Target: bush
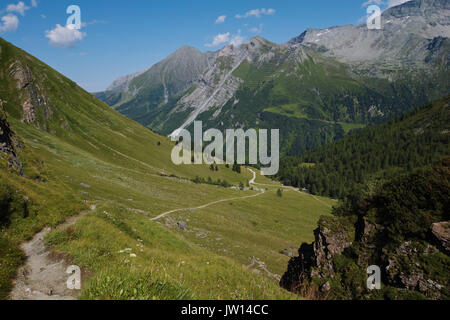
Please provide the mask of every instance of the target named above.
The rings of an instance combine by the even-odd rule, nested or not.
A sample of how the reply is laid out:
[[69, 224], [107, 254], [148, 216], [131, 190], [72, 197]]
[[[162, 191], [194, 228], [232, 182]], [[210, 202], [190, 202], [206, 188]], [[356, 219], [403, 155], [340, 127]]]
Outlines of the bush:
[[3, 181], [0, 184], [0, 227], [8, 226], [10, 222], [12, 216], [15, 215], [24, 218], [28, 216], [28, 204], [26, 198], [19, 192], [14, 190], [12, 186], [7, 183]]

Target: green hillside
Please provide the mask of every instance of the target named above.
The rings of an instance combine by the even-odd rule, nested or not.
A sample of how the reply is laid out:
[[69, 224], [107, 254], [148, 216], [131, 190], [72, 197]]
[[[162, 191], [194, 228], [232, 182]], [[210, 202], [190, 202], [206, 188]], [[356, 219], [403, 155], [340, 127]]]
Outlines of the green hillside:
[[[218, 166], [218, 171], [211, 171], [208, 166], [174, 166], [169, 158], [174, 143], [121, 115], [54, 70], [0, 38], [0, 125], [0, 229], [0, 298], [6, 298], [12, 287], [11, 280], [17, 275], [17, 269], [25, 260], [18, 245], [46, 227], [53, 227], [91, 207], [96, 209], [79, 220], [76, 225], [65, 230], [55, 229], [45, 240], [58, 254], [66, 254], [90, 276], [80, 297], [89, 299], [102, 298], [120, 299], [131, 298], [179, 299], [186, 298], [224, 299], [246, 298], [257, 299], [294, 298], [280, 287], [274, 274], [280, 275], [290, 257], [282, 252], [307, 239], [320, 215], [329, 214], [333, 201], [285, 190], [282, 201], [276, 193], [280, 186], [258, 175], [256, 182], [268, 185], [265, 193], [255, 187], [239, 190], [207, 184], [197, 184], [190, 181], [197, 177], [215, 182], [224, 181], [234, 186], [247, 185], [254, 175], [244, 168], [241, 175], [224, 166]], [[132, 247], [138, 256], [126, 259], [120, 251]], [[261, 270], [250, 262], [254, 256], [267, 266]], [[178, 221], [186, 224], [186, 230], [178, 228]], [[157, 220], [151, 220], [165, 212], [169, 214]]]
[[[450, 184], [450, 159], [446, 158], [426, 168], [420, 168], [411, 173], [392, 178], [378, 188], [367, 199], [351, 204], [342, 205], [334, 211], [334, 216], [321, 219], [315, 232], [315, 241], [311, 244], [303, 244], [299, 251], [299, 256], [291, 260], [288, 268], [281, 281], [282, 286], [295, 292], [302, 293], [307, 292], [316, 298], [370, 300], [384, 299], [389, 300], [446, 300], [450, 299], [449, 282], [450, 260], [448, 243]], [[367, 290], [367, 266], [379, 266], [381, 273], [381, 287], [377, 290]]]
[[[224, 130], [237, 127], [250, 128], [280, 128], [283, 155], [296, 156], [342, 138], [353, 129], [387, 121], [409, 111], [414, 107], [449, 94], [449, 84], [448, 61], [444, 56], [430, 57], [426, 67], [417, 68], [381, 62], [377, 64], [378, 73], [374, 75], [369, 67], [351, 65], [325, 55], [320, 50], [298, 46], [285, 46], [273, 44], [257, 36], [236, 50], [249, 58], [243, 60], [232, 73], [233, 81], [229, 80], [223, 84], [232, 97], [221, 97], [222, 93], [216, 93], [217, 102], [199, 114], [197, 120], [202, 120], [206, 127]], [[201, 81], [193, 83], [167, 100], [163, 102], [163, 86], [145, 88], [131, 101], [115, 105], [100, 95], [97, 97], [116, 107], [118, 111], [163, 135], [168, 135], [181, 126], [195, 109], [200, 107], [211, 96], [200, 90], [200, 82], [205, 81], [209, 87], [220, 88], [218, 79], [232, 69], [233, 56], [219, 56], [214, 63], [215, 69], [205, 73]], [[195, 102], [186, 105], [185, 99], [195, 92], [197, 96]], [[256, 43], [258, 49], [248, 49], [248, 43]], [[229, 82], [237, 81], [237, 91]], [[143, 79], [146, 75], [140, 75], [138, 79]], [[447, 41], [443, 45], [448, 46]]]
[[[443, 157], [450, 155], [450, 138], [449, 134], [450, 112], [449, 104], [450, 95], [382, 125], [372, 126], [355, 132], [342, 140], [301, 156], [288, 158], [283, 161], [279, 174], [280, 180], [286, 184], [309, 189], [312, 193], [341, 198], [350, 195], [362, 195], [362, 192], [370, 190], [389, 176], [412, 171], [412, 169], [429, 165]], [[314, 164], [308, 166], [303, 164]]]

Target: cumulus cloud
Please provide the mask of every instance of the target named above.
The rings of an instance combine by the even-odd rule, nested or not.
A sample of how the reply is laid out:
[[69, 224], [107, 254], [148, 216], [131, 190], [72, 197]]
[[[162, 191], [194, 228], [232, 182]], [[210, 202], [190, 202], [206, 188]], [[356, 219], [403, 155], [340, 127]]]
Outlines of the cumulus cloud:
[[228, 33], [219, 34], [215, 36], [212, 43], [205, 44], [206, 47], [216, 47], [222, 44], [229, 42], [230, 38], [230, 32], [226, 32]]
[[220, 24], [224, 23], [227, 17], [226, 15], [221, 15], [223, 16], [220, 16], [216, 19], [215, 24]]
[[[15, 12], [20, 14], [23, 16], [25, 15], [25, 11], [29, 10], [31, 8], [23, 4], [25, 3], [21, 1], [16, 4], [11, 4], [7, 5], [6, 11], [9, 12]], [[37, 6], [37, 3], [36, 4]]]
[[31, 0], [32, 7], [36, 8], [38, 6], [37, 1], [38, 0]]
[[237, 14], [235, 17], [238, 19], [253, 17], [259, 18], [264, 15], [272, 15], [276, 13], [276, 10], [271, 8], [269, 9], [261, 8], [263, 9], [254, 9], [247, 12], [243, 15]]
[[241, 30], [238, 30], [238, 33], [230, 39], [229, 44], [238, 47], [236, 46], [240, 46], [244, 41], [245, 40], [244, 37], [241, 36]]
[[74, 46], [78, 42], [82, 40], [85, 36], [87, 35], [79, 30], [75, 29], [73, 25], [69, 25], [64, 27], [58, 24], [57, 24], [55, 28], [46, 32], [46, 36], [50, 41], [50, 45], [60, 48], [70, 48]]
[[19, 21], [18, 17], [12, 14], [9, 14], [2, 17], [1, 18], [0, 29], [0, 33], [12, 32], [16, 31], [19, 25]]
[[239, 31], [234, 35], [232, 37], [230, 32], [225, 33], [216, 35], [213, 40], [212, 43], [208, 43], [204, 45], [207, 47], [211, 48], [226, 44], [237, 46], [241, 45], [245, 40], [245, 38], [241, 36], [241, 30], [237, 30]]

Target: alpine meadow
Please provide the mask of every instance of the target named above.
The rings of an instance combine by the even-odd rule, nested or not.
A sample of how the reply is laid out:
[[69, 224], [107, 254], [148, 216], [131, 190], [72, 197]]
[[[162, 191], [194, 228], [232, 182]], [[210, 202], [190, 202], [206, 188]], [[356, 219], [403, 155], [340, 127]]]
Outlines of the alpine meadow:
[[129, 4], [119, 0], [113, 5], [106, 0], [65, 2], [52, 0], [8, 1], [0, 3], [0, 300], [166, 300], [183, 304], [149, 306], [164, 309], [175, 317], [223, 318], [228, 316], [281, 317], [269, 302], [273, 300], [291, 301], [286, 307], [299, 308], [308, 300], [344, 300], [450, 300], [450, 0], [367, 1], [352, 0], [339, 5], [330, 0], [286, 2], [260, 1], [214, 3], [206, 1]]

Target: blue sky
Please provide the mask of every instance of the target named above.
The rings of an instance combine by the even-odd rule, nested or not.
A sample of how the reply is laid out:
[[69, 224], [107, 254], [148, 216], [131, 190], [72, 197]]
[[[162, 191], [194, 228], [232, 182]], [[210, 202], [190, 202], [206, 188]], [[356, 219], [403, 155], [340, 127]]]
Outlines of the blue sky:
[[[287, 0], [279, 1], [257, 0], [225, 1], [203, 0], [168, 0], [164, 1], [142, 0], [69, 0], [0, 0], [0, 36], [32, 54], [91, 92], [103, 90], [117, 77], [142, 70], [161, 60], [177, 49], [186, 44], [197, 48], [202, 51], [214, 51], [231, 42], [238, 43], [257, 35], [276, 43], [282, 43], [300, 34], [308, 28], [324, 28], [337, 25], [356, 24], [365, 13], [364, 0]], [[65, 27], [68, 16], [66, 9], [71, 5], [78, 5], [81, 10], [82, 29], [78, 30]], [[369, 0], [368, 2], [379, 4], [382, 8], [405, 0]]]

